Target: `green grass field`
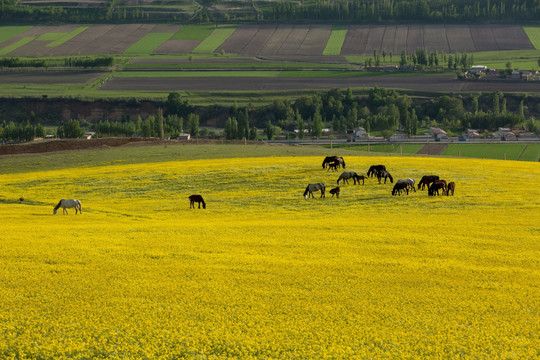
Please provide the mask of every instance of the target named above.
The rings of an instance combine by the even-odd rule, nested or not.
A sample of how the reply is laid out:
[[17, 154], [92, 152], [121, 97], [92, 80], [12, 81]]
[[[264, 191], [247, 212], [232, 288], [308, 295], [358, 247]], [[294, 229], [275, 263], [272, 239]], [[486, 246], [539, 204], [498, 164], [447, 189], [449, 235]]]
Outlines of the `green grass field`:
[[32, 26], [0, 26], [0, 43], [1, 43], [12, 38], [13, 37], [18, 35], [32, 28]]
[[519, 160], [526, 161], [533, 161], [537, 162], [540, 161], [540, 144], [527, 144], [526, 147], [522, 153]]
[[[514, 160], [520, 160], [520, 157], [527, 145], [523, 143], [505, 143], [501, 144], [450, 144], [441, 155], [453, 156], [470, 157], [474, 158], [499, 159]], [[531, 149], [535, 148], [538, 149], [538, 144], [532, 144], [535, 146], [531, 146]]]
[[51, 33], [47, 33], [43, 34], [37, 38], [36, 37], [36, 41], [46, 41], [51, 42], [57, 40], [62, 37], [66, 35], [68, 33], [62, 32], [49, 32]]
[[213, 30], [193, 51], [195, 53], [213, 53], [227, 38], [231, 36], [236, 29], [236, 26], [222, 26]]
[[185, 25], [170, 39], [177, 40], [203, 40], [210, 35], [215, 28], [215, 25]]
[[347, 26], [334, 26], [331, 34], [329, 38], [326, 46], [323, 52], [323, 55], [340, 55], [341, 51], [347, 32]]
[[170, 39], [173, 34], [171, 33], [149, 33], [125, 50], [123, 54], [129, 55], [130, 54], [150, 54], [165, 42]]
[[537, 50], [540, 50], [540, 27], [536, 26], [524, 26], [523, 28], [529, 38], [529, 39], [534, 46]]
[[6, 55], [18, 48], [34, 40], [36, 38], [33, 36], [28, 36], [30, 37], [25, 37], [14, 43], [1, 49], [0, 50], [0, 55]]
[[123, 72], [116, 73], [114, 76], [124, 78], [154, 78], [167, 77], [190, 78], [215, 77], [278, 77], [281, 71], [273, 71], [268, 71], [163, 71], [155, 72], [151, 71]]
[[150, 70], [179, 69], [241, 69], [249, 70], [256, 69], [278, 69], [282, 70], [293, 69], [338, 69], [351, 70], [350, 66], [346, 64], [331, 64], [309, 63], [298, 63], [276, 62], [271, 62], [267, 61], [263, 62], [246, 62], [238, 63], [232, 62], [228, 63], [224, 61], [219, 63], [201, 62], [185, 63], [187, 62], [169, 63], [131, 63], [124, 66], [124, 69], [146, 69]]
[[[424, 146], [424, 144], [369, 144], [371, 145], [364, 144], [360, 144], [349, 143], [345, 144], [338, 144], [332, 145], [332, 148], [351, 150], [357, 151], [368, 152], [388, 153], [405, 154], [414, 154]], [[329, 145], [325, 145], [326, 148], [330, 147]]]
[[86, 30], [91, 26], [87, 25], [84, 25], [79, 27], [71, 32], [66, 34], [47, 45], [47, 47], [56, 47], [64, 43], [78, 35]]

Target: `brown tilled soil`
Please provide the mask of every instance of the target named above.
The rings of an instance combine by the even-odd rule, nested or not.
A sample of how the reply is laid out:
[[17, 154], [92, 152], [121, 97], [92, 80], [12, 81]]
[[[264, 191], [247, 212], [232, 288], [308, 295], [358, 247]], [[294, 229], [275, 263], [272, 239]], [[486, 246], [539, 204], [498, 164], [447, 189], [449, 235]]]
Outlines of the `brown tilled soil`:
[[82, 150], [96, 148], [101, 148], [116, 147], [128, 145], [143, 145], [158, 144], [165, 140], [150, 138], [98, 138], [100, 139], [81, 140], [83, 139], [65, 140], [54, 140], [21, 144], [3, 145], [0, 146], [0, 156], [19, 155], [26, 154], [44, 153], [71, 150]]
[[448, 144], [435, 143], [433, 144], [427, 144], [416, 153], [418, 154], [437, 155], [441, 155], [443, 151], [447, 148]]

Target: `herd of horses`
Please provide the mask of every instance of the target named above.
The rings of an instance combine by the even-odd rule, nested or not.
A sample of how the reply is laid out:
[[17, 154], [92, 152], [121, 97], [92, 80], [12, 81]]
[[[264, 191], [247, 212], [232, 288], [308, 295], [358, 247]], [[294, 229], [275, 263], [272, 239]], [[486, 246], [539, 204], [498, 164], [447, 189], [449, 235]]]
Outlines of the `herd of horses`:
[[[410, 191], [423, 190], [427, 188], [429, 196], [440, 195], [439, 190], [444, 195], [454, 195], [455, 187], [455, 182], [447, 182], [436, 175], [424, 175], [416, 187], [415, 180], [411, 178], [397, 180], [392, 190], [392, 195], [401, 195], [404, 191], [408, 196]], [[388, 179], [390, 183], [394, 183], [394, 179], [388, 171], [385, 165], [373, 165], [368, 169], [367, 176], [359, 175], [355, 172], [349, 171], [342, 173], [337, 180], [337, 187], [330, 190], [331, 195], [339, 198], [340, 190], [340, 182], [348, 184], [348, 180], [353, 179], [353, 185], [360, 184], [360, 179], [364, 185], [366, 179], [376, 177], [380, 185], [383, 179], [385, 185]], [[342, 157], [334, 156], [327, 156], [323, 161], [321, 168], [336, 171], [341, 167], [345, 170], [345, 162]], [[304, 194], [304, 198], [314, 197], [313, 192], [320, 191], [321, 193], [320, 197], [324, 199], [326, 187], [323, 183], [317, 183], [315, 184], [309, 184], [306, 188]]]
[[[384, 165], [373, 165], [369, 168], [366, 176], [351, 171], [343, 172], [337, 180], [337, 187], [333, 188], [328, 192], [339, 199], [340, 191], [340, 182], [348, 184], [351, 178], [354, 185], [360, 184], [364, 185], [366, 179], [376, 177], [380, 185], [384, 178], [384, 185], [388, 179], [393, 184], [393, 178]], [[442, 195], [454, 195], [455, 187], [455, 182], [447, 182], [441, 179], [436, 175], [427, 175], [422, 177], [417, 186], [418, 190], [423, 190], [427, 188], [429, 196], [439, 195], [439, 189]], [[410, 190], [416, 192], [415, 179], [398, 179], [392, 190], [392, 195], [401, 195], [403, 191], [408, 195]], [[76, 199], [61, 199], [57, 205], [53, 208], [53, 214], [57, 214], [59, 208], [63, 208], [63, 214], [68, 214], [67, 209], [75, 208], [76, 213], [82, 213], [82, 209], [81, 202]], [[335, 156], [326, 156], [322, 164], [321, 168], [336, 171], [340, 168], [345, 169], [346, 165], [343, 157]], [[326, 187], [324, 183], [316, 183], [307, 185], [303, 195], [306, 200], [310, 197], [314, 198], [314, 192], [321, 191], [320, 197], [325, 199]], [[206, 210], [206, 203], [201, 195], [189, 195], [190, 209], [195, 208], [196, 202], [199, 210], [201, 206]]]

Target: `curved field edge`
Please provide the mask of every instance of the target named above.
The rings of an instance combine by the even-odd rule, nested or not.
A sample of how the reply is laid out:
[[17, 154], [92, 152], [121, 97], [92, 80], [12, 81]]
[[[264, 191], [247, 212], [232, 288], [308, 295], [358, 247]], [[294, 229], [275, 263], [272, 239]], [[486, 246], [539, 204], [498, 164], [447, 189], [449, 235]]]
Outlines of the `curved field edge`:
[[[0, 275], [2, 284], [0, 317], [4, 325], [0, 335], [0, 353], [8, 356], [53, 358], [132, 357], [292, 358], [419, 357], [430, 359], [455, 356], [488, 357], [494, 354], [511, 357], [532, 358], [540, 356], [536, 346], [539, 329], [536, 297], [539, 275], [539, 189], [529, 186], [540, 174], [537, 164], [511, 161], [402, 157], [347, 156], [347, 169], [363, 172], [372, 164], [385, 164], [396, 179], [435, 173], [457, 184], [455, 196], [427, 197], [425, 190], [399, 197], [390, 196], [391, 185], [368, 180], [364, 186], [343, 185], [341, 198], [303, 200], [302, 195], [306, 183], [323, 181], [331, 187], [338, 174], [321, 170], [321, 155], [154, 162], [44, 171], [31, 171], [0, 176], [0, 213], [5, 220]], [[52, 208], [61, 197], [78, 197], [83, 203], [83, 215], [52, 216]], [[208, 203], [207, 210], [188, 210], [187, 195], [201, 192]]]

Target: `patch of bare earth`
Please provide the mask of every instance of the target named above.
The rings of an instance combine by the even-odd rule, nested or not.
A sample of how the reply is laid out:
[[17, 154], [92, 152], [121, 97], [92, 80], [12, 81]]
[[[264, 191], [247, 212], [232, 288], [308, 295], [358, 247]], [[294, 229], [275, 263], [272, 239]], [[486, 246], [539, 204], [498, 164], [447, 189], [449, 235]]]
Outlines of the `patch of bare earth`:
[[442, 143], [432, 143], [424, 145], [417, 153], [417, 154], [436, 155], [441, 155], [446, 148], [447, 148], [448, 144]]

